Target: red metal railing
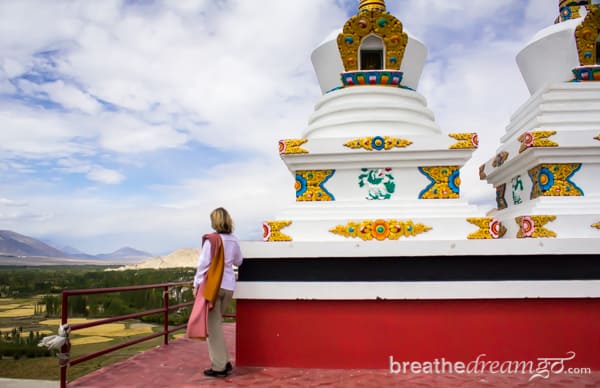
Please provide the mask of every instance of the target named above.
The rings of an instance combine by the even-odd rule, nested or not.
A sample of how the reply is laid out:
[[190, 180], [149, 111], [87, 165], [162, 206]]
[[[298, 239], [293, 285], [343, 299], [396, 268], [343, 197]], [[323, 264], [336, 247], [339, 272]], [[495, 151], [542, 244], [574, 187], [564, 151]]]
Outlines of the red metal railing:
[[162, 313], [164, 316], [164, 321], [163, 330], [161, 331], [126, 342], [71, 360], [69, 359], [70, 349], [70, 345], [63, 345], [61, 350], [60, 365], [60, 387], [65, 388], [67, 381], [67, 367], [76, 365], [111, 352], [155, 338], [162, 336], [164, 345], [168, 345], [168, 338], [170, 333], [186, 328], [187, 324], [180, 325], [169, 328], [168, 319], [169, 311], [193, 305], [193, 300], [191, 301], [169, 306], [169, 288], [180, 287], [193, 284], [190, 282], [180, 282], [176, 283], [168, 283], [149, 285], [93, 289], [79, 290], [64, 290], [62, 293], [62, 302], [61, 325], [68, 323], [68, 296], [99, 294], [119, 292], [126, 292], [162, 288], [163, 290], [163, 304], [162, 308], [150, 310], [98, 320], [91, 322], [69, 325], [71, 332], [82, 329], [106, 324], [119, 321], [130, 319], [140, 318], [144, 316]]

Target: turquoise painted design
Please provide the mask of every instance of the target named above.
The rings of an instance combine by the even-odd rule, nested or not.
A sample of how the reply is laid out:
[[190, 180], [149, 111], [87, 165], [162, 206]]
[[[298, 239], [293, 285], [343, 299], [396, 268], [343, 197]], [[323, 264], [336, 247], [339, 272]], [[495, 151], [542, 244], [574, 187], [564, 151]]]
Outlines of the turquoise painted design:
[[[600, 81], [600, 67], [596, 66], [582, 66], [572, 69], [572, 71], [575, 77], [573, 81], [574, 82], [596, 81]], [[587, 57], [587, 52], [583, 55]], [[589, 53], [589, 54], [591, 58], [591, 53]]]
[[306, 180], [302, 175], [296, 174], [296, 189], [297, 187], [296, 193], [296, 197], [300, 197], [301, 196], [305, 193], [307, 188], [307, 184]]
[[375, 169], [361, 168], [362, 173], [358, 176], [360, 188], [368, 187], [368, 194], [366, 199], [371, 200], [386, 200], [391, 199], [392, 195], [395, 191], [396, 186], [391, 168], [379, 169]]
[[533, 199], [543, 196], [585, 196], [584, 191], [571, 180], [577, 172], [581, 169], [582, 163], [568, 163], [566, 164], [545, 164], [539, 165], [529, 170], [528, 173], [533, 184], [531, 191], [530, 198]]
[[454, 170], [450, 176], [448, 180], [448, 185], [452, 191], [453, 192], [457, 194], [461, 193], [460, 192], [460, 171], [458, 170]]
[[496, 187], [496, 195], [497, 209], [500, 210], [508, 208], [508, 204], [505, 198], [506, 184], [507, 183], [505, 183]]
[[434, 166], [432, 167], [419, 167], [418, 169], [430, 182], [426, 188], [419, 193], [419, 199], [445, 199], [460, 198], [460, 171], [459, 166]]
[[371, 70], [367, 71], [357, 71], [345, 72], [341, 74], [341, 80], [344, 87], [364, 85], [380, 85], [401, 87], [401, 82], [403, 77], [403, 73], [399, 71], [389, 70]]
[[335, 199], [334, 195], [325, 188], [325, 185], [330, 178], [334, 175], [335, 170], [305, 170], [303, 171], [296, 171], [295, 187], [296, 191], [296, 201], [334, 201]]

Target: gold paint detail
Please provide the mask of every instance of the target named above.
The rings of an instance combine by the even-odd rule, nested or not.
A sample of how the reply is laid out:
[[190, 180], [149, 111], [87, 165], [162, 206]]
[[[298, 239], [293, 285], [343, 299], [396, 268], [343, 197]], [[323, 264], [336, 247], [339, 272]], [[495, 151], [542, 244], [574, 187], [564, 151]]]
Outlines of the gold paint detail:
[[519, 136], [518, 140], [522, 143], [518, 152], [521, 153], [530, 148], [539, 147], [557, 147], [560, 145], [554, 141], [547, 139], [556, 134], [556, 131], [534, 131], [532, 132], [526, 132]]
[[514, 218], [519, 228], [516, 238], [541, 238], [558, 237], [555, 232], [545, 228], [546, 223], [556, 220], [556, 216], [552, 215], [533, 215], [529, 216], [521, 216]]
[[460, 166], [431, 166], [429, 167], [420, 167], [418, 168], [421, 173], [426, 176], [430, 183], [427, 187], [420, 192], [418, 198], [421, 199], [455, 199], [460, 198], [460, 186], [461, 182], [460, 175]]
[[359, 12], [363, 10], [369, 10], [380, 9], [384, 11], [386, 10], [385, 0], [360, 0], [359, 7]]
[[296, 171], [296, 179], [295, 183], [296, 197], [296, 201], [306, 202], [307, 201], [334, 201], [335, 199], [332, 193], [327, 190], [324, 185], [334, 174], [336, 170], [304, 170], [302, 171]]
[[352, 149], [357, 149], [361, 148], [370, 151], [379, 150], [389, 150], [393, 148], [404, 148], [412, 144], [412, 141], [404, 139], [393, 137], [385, 136], [383, 137], [379, 136], [371, 137], [365, 137], [353, 139], [345, 143], [344, 142], [344, 146]]
[[292, 221], [265, 221], [263, 224], [263, 240], [267, 242], [292, 241], [291, 237], [281, 232], [281, 228], [282, 229], [292, 224]]
[[358, 222], [351, 221], [344, 225], [339, 225], [329, 230], [331, 233], [343, 236], [347, 238], [359, 238], [366, 241], [374, 239], [380, 241], [387, 240], [397, 240], [403, 237], [413, 237], [433, 229], [423, 224], [416, 224], [411, 220], [405, 221], [401, 221], [393, 219], [385, 220], [379, 219], [377, 220], [365, 220]]
[[452, 138], [459, 141], [448, 148], [450, 149], [474, 149], [478, 148], [479, 142], [477, 133], [455, 133], [447, 135]]
[[599, 135], [595, 137], [593, 138], [600, 141], [600, 135]]
[[345, 24], [342, 31], [337, 38], [337, 44], [346, 73], [347, 72], [359, 70], [359, 52], [362, 39], [372, 34], [376, 35], [383, 40], [384, 48], [385, 62], [382, 70], [399, 70], [401, 66], [402, 61], [408, 41], [408, 36], [403, 30], [402, 23], [394, 16], [379, 8], [370, 7], [366, 7], [361, 9], [358, 14], [350, 18]]
[[309, 140], [305, 138], [300, 139], [284, 139], [279, 141], [279, 151], [280, 155], [295, 154], [303, 154], [310, 152], [300, 146], [304, 144]]
[[600, 229], [600, 222], [596, 223], [591, 225], [591, 226], [597, 229]]
[[491, 217], [474, 217], [465, 219], [470, 223], [479, 227], [479, 230], [468, 235], [467, 238], [470, 239], [496, 239], [500, 238], [504, 236], [507, 230], [505, 226], [499, 221], [495, 218]]
[[580, 65], [585, 66], [596, 65], [597, 56], [600, 54], [596, 52], [597, 46], [597, 40], [600, 34], [600, 5], [591, 5], [586, 6], [587, 14], [583, 22], [575, 29], [575, 35], [579, 57]]
[[569, 163], [565, 164], [541, 164], [529, 170], [528, 173], [533, 184], [531, 191], [530, 198], [533, 199], [544, 196], [559, 196], [563, 197], [568, 196], [572, 197], [579, 196], [584, 196], [583, 190], [574, 183], [571, 179], [581, 169], [582, 163]]

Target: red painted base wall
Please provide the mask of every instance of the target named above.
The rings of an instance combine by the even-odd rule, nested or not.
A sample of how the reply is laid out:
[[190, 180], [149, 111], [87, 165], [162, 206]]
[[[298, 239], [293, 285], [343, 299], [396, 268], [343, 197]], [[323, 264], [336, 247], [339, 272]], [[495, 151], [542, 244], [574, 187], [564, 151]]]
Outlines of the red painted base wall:
[[574, 351], [577, 355], [565, 366], [600, 370], [600, 299], [555, 299], [549, 300], [355, 301], [315, 301], [237, 300], [237, 328], [236, 363], [241, 366], [270, 366], [316, 368], [366, 368], [389, 369], [389, 357], [393, 356], [395, 361], [429, 361], [440, 360], [469, 362], [476, 359], [478, 355], [485, 354], [481, 361], [535, 361], [542, 357], [567, 357], [567, 352]]

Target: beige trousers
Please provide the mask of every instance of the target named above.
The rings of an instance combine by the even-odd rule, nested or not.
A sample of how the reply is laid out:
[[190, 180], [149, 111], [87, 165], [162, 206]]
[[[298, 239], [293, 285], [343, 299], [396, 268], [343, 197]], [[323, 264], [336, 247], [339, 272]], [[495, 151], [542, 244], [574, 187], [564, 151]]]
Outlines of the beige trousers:
[[209, 356], [211, 360], [211, 368], [216, 371], [221, 371], [225, 370], [226, 364], [229, 360], [228, 353], [224, 337], [222, 324], [223, 322], [223, 315], [232, 299], [233, 291], [222, 289], [220, 289], [213, 308], [208, 313], [208, 341]]

